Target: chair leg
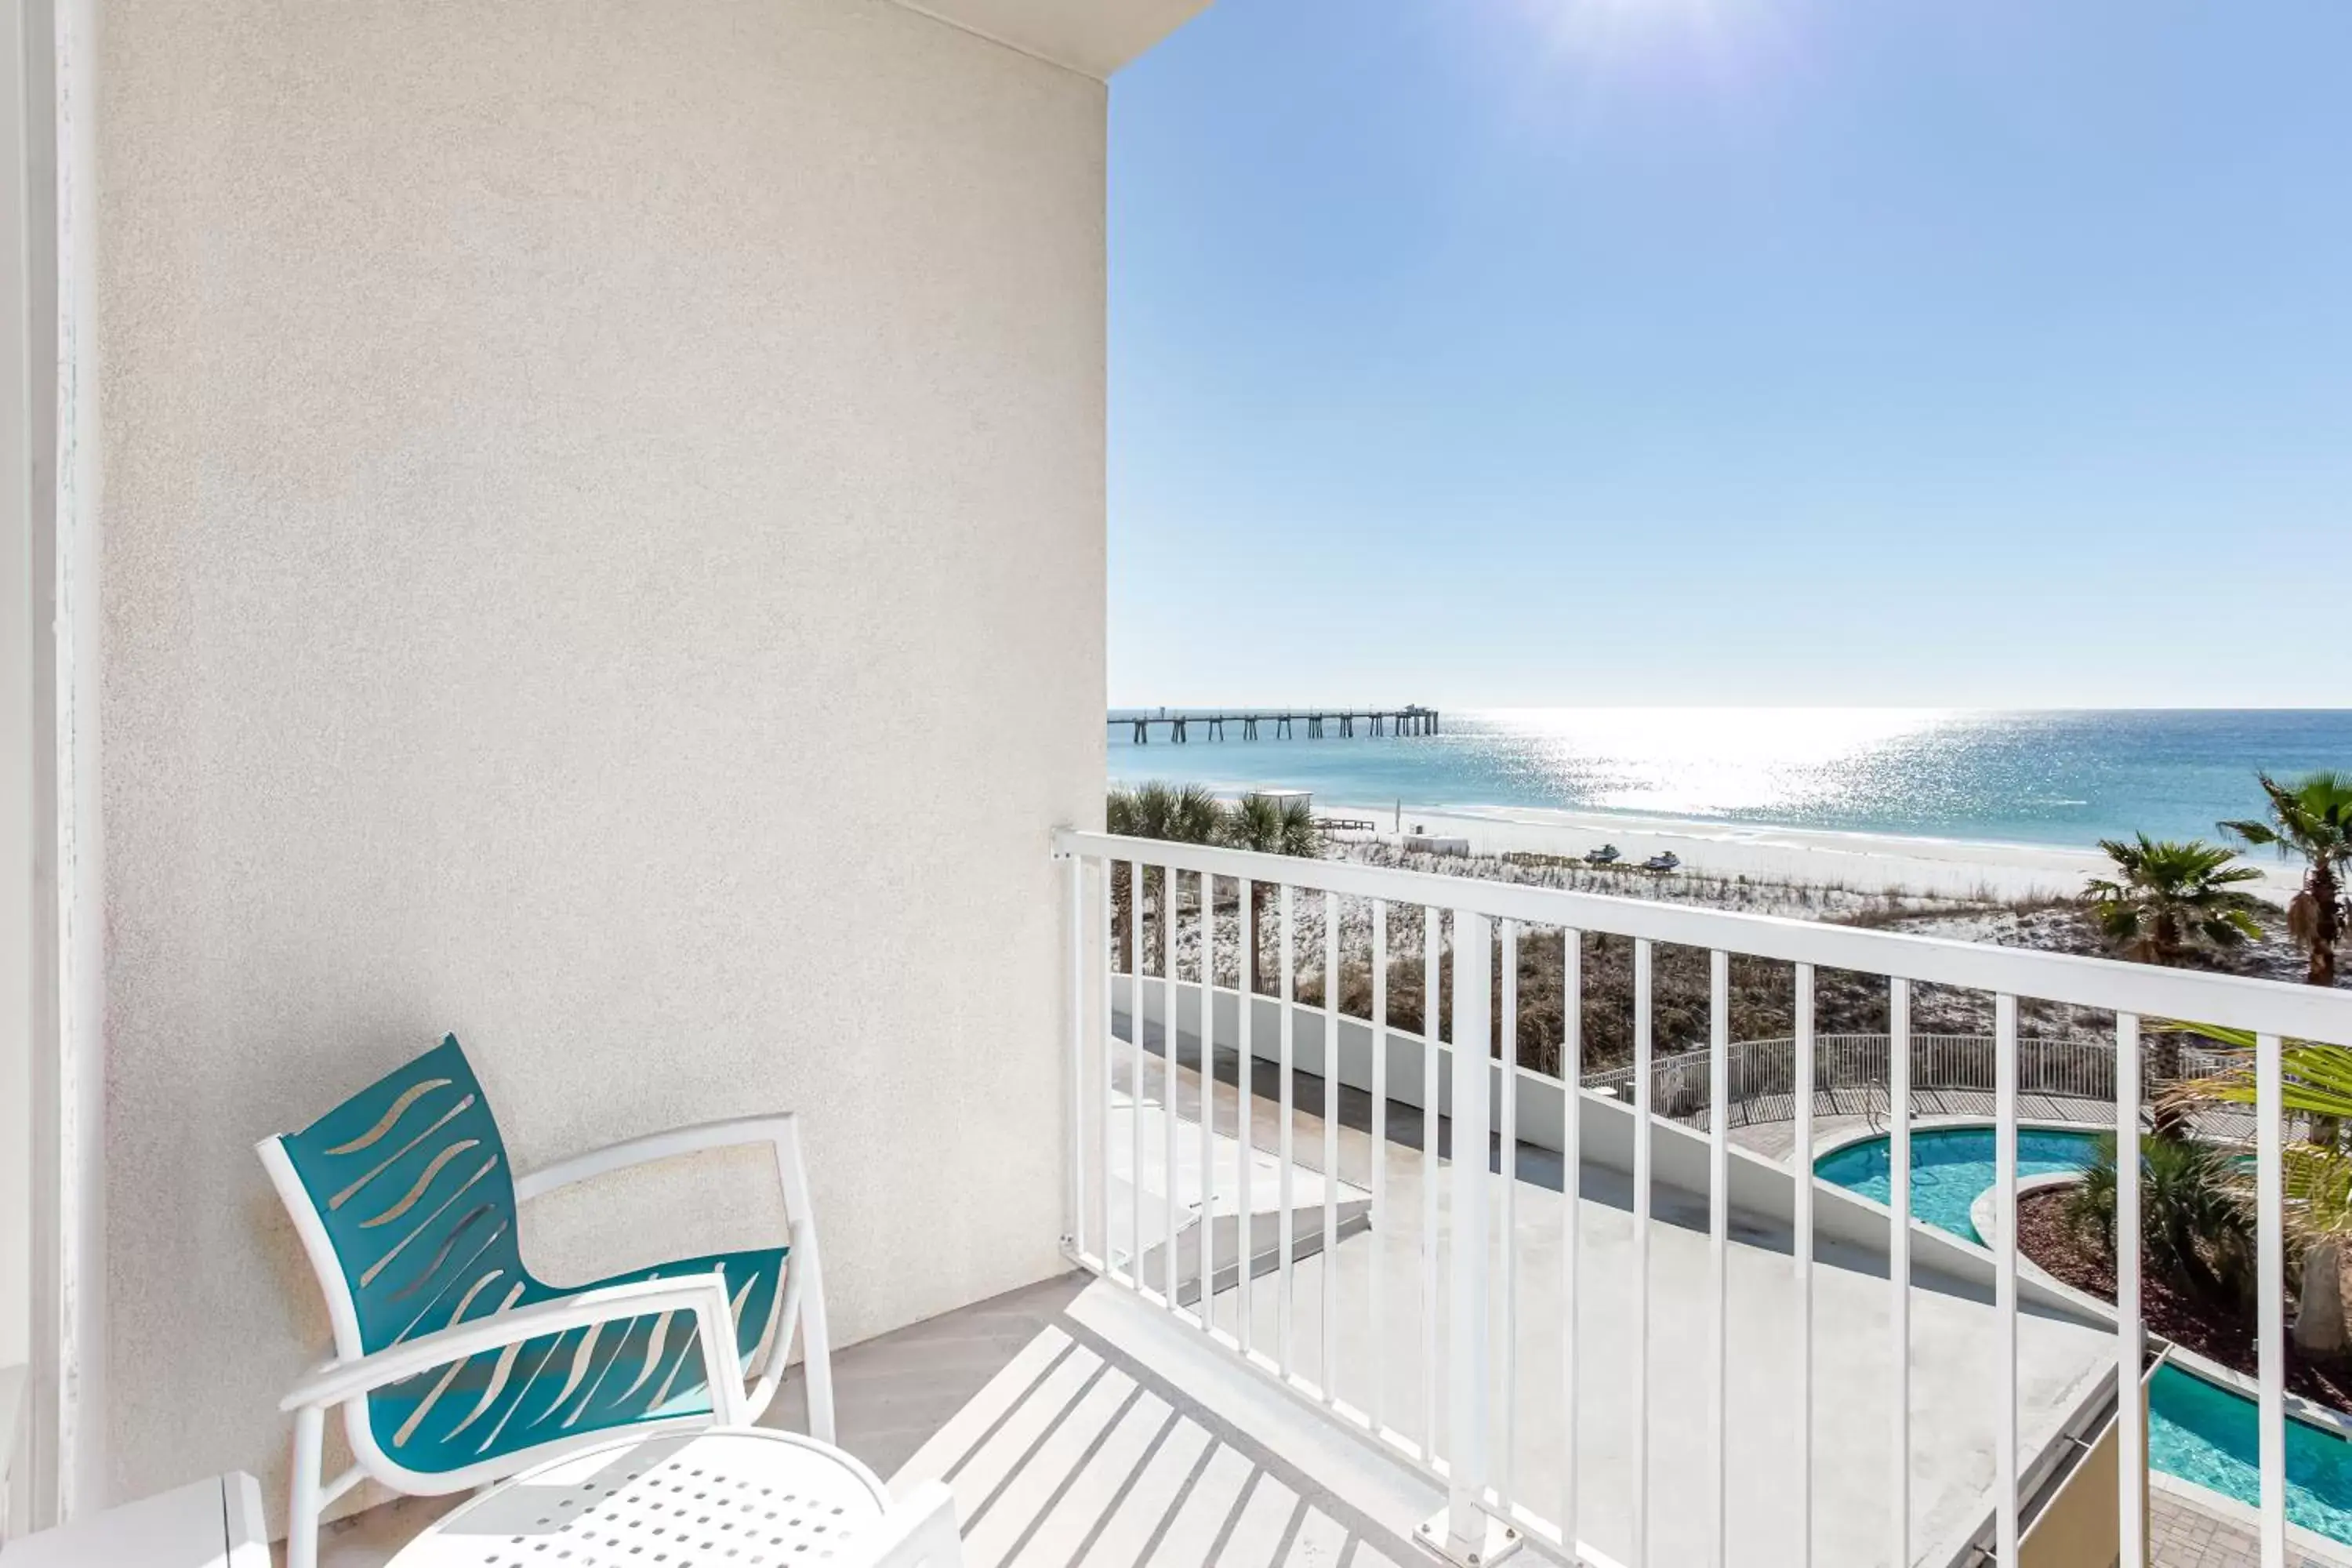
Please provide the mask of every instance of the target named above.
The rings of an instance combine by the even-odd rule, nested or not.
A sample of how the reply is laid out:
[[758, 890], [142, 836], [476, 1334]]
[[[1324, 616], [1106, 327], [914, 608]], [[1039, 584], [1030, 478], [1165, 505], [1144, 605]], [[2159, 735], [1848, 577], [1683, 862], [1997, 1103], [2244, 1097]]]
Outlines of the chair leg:
[[822, 1331], [820, 1328], [805, 1341], [807, 1347], [804, 1359], [808, 1380], [808, 1403], [811, 1436], [830, 1444], [836, 1439], [833, 1388], [828, 1353], [824, 1346]]
[[[774, 1144], [779, 1184], [784, 1196], [791, 1232], [786, 1288], [798, 1287], [799, 1321], [807, 1387], [810, 1434], [824, 1443], [835, 1441], [835, 1414], [821, 1249], [812, 1211], [808, 1182], [799, 1146], [796, 1117], [785, 1117]], [[778, 1343], [779, 1359], [789, 1353], [789, 1340]], [[792, 1302], [787, 1303], [785, 1323], [792, 1321]]]
[[316, 1407], [307, 1407], [297, 1412], [288, 1530], [286, 1568], [316, 1568], [320, 1517], [322, 1510], [320, 1482], [325, 1411]]
[[835, 1442], [835, 1402], [829, 1355], [829, 1340], [821, 1266], [814, 1246], [809, 1247], [807, 1258], [808, 1286], [802, 1303], [802, 1330], [804, 1372], [807, 1381], [807, 1396], [810, 1435], [825, 1443]]

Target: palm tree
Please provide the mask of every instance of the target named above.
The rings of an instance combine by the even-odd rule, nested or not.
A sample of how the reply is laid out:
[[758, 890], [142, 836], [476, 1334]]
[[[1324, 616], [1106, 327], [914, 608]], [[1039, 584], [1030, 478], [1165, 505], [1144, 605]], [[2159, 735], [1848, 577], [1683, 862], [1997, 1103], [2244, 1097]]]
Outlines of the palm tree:
[[2084, 890], [2104, 932], [2138, 961], [2179, 967], [2194, 947], [2229, 948], [2262, 934], [2236, 886], [2262, 878], [2258, 868], [2232, 864], [2236, 852], [2201, 841], [2153, 841], [2143, 832], [2133, 842], [2101, 840], [2101, 847], [2116, 864], [2117, 877], [2089, 879]]
[[[2216, 1306], [2242, 1302], [2253, 1272], [2257, 1240], [2228, 1155], [2211, 1146], [2181, 1141], [2154, 1140], [2140, 1146], [2143, 1251], [2156, 1276]], [[2111, 1259], [2116, 1252], [2117, 1143], [2112, 1133], [2098, 1138], [2092, 1162], [2065, 1202], [2066, 1216], [2078, 1226], [2093, 1233]]]
[[2346, 875], [2352, 868], [2352, 773], [2321, 770], [2284, 784], [2263, 773], [2257, 776], [2269, 803], [2269, 820], [2223, 821], [2220, 830], [2252, 847], [2274, 846], [2283, 857], [2300, 856], [2308, 863], [2303, 888], [2288, 906], [2289, 934], [2308, 954], [2307, 984], [2330, 987], [2336, 984], [2336, 947], [2352, 918], [2352, 902], [2347, 902]]
[[[1118, 836], [1194, 844], [1214, 843], [1224, 836], [1226, 809], [1206, 787], [1193, 783], [1179, 786], [1153, 781], [1130, 789], [1118, 788], [1108, 794], [1106, 809], [1106, 830]], [[1126, 870], [1124, 862], [1113, 863], [1114, 921], [1119, 930], [1129, 973], [1135, 972], [1136, 956], [1132, 949], [1133, 923], [1121, 918], [1126, 906]], [[1144, 892], [1147, 908], [1158, 902], [1153, 894], [1163, 879], [1160, 868], [1146, 867]], [[1164, 932], [1168, 917], [1163, 906], [1161, 918]]]
[[1214, 841], [1222, 829], [1224, 807], [1206, 787], [1197, 784], [1171, 785], [1156, 780], [1130, 789], [1114, 789], [1108, 797], [1106, 816], [1108, 831], [1120, 836], [1198, 844]]
[[[2297, 1347], [2318, 1357], [2340, 1354], [2348, 1345], [2340, 1280], [2343, 1248], [2352, 1235], [2352, 1162], [2333, 1134], [2352, 1113], [2352, 1049], [2324, 1044], [2294, 1042], [2282, 1047], [2282, 1113], [2305, 1115], [2314, 1131], [2311, 1141], [2291, 1144], [2282, 1151], [2285, 1225], [2303, 1244], [2302, 1275], [2294, 1334]], [[2244, 1050], [2248, 1057], [2226, 1072], [2184, 1087], [2207, 1100], [2252, 1106], [2257, 1102], [2252, 1033], [2199, 1024], [2183, 1024], [2189, 1031]]]
[[[1322, 854], [1322, 836], [1312, 816], [1309, 803], [1302, 796], [1277, 797], [1254, 793], [1244, 796], [1226, 816], [1223, 840], [1233, 847], [1262, 853], [1313, 858]], [[1253, 881], [1249, 982], [1252, 995], [1265, 991], [1263, 954], [1259, 938], [1264, 930], [1264, 907], [1274, 884]]]
[[[2180, 966], [2193, 947], [2229, 948], [2261, 934], [2236, 887], [2262, 876], [2255, 868], [2234, 865], [2234, 851], [2202, 842], [2153, 841], [2143, 832], [2132, 842], [2103, 840], [2100, 846], [2116, 864], [2117, 878], [2091, 878], [2084, 888], [2104, 933], [2139, 961], [2168, 966]], [[2179, 1039], [2174, 1031], [2156, 1032], [2156, 1076], [2168, 1084], [2180, 1077]], [[2185, 1135], [2187, 1113], [2176, 1097], [2168, 1097], [2158, 1101], [2153, 1130], [2162, 1139]]]

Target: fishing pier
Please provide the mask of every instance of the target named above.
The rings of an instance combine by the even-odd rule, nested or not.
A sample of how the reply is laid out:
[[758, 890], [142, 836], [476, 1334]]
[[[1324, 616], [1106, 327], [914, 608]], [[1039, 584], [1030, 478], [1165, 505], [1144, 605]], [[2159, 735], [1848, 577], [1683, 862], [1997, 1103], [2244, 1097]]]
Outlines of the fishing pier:
[[1108, 722], [1112, 729], [1129, 727], [1134, 745], [1150, 744], [1154, 726], [1165, 727], [1169, 742], [1187, 743], [1196, 730], [1205, 741], [1226, 741], [1228, 725], [1237, 726], [1240, 741], [1259, 741], [1263, 725], [1276, 741], [1297, 738], [1318, 739], [1330, 738], [1433, 736], [1440, 733], [1440, 714], [1434, 708], [1410, 706], [1393, 710], [1276, 710], [1223, 712], [1190, 712], [1161, 710], [1155, 713], [1112, 716]]

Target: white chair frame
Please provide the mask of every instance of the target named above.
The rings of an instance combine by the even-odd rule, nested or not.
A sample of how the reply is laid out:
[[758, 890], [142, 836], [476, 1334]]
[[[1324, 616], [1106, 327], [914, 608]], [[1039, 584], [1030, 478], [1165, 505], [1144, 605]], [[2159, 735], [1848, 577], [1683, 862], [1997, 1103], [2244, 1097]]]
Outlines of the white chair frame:
[[946, 1485], [935, 1480], [923, 1482], [886, 1514], [877, 1533], [866, 1549], [874, 1554], [864, 1561], [864, 1568], [962, 1568], [964, 1558], [956, 1521], [954, 1494]]
[[[785, 1113], [725, 1120], [649, 1134], [582, 1154], [514, 1179], [517, 1209], [531, 1199], [591, 1178], [649, 1163], [725, 1148], [771, 1144], [790, 1234], [784, 1283], [765, 1365], [757, 1383], [747, 1389], [722, 1275], [676, 1276], [609, 1287], [459, 1324], [370, 1353], [364, 1352], [347, 1282], [325, 1228], [278, 1138], [265, 1139], [256, 1149], [299, 1231], [329, 1307], [336, 1353], [307, 1374], [280, 1404], [295, 1419], [286, 1568], [316, 1568], [317, 1532], [324, 1510], [365, 1477], [405, 1495], [438, 1495], [481, 1487], [573, 1451], [612, 1442], [617, 1434], [652, 1436], [665, 1430], [756, 1422], [779, 1388], [795, 1331], [802, 1340], [811, 1436], [829, 1444], [835, 1437], [835, 1417], [821, 1254], [795, 1114]], [[665, 1311], [691, 1311], [696, 1318], [712, 1413], [596, 1430], [446, 1472], [415, 1472], [383, 1452], [367, 1415], [366, 1394], [380, 1387], [457, 1360], [548, 1334]], [[320, 1480], [325, 1418], [341, 1405], [355, 1464], [328, 1482]]]

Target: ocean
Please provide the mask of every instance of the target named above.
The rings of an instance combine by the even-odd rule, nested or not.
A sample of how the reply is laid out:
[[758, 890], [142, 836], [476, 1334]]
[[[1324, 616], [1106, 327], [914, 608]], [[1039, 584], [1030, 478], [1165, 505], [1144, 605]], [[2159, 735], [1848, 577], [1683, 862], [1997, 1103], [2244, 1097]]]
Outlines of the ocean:
[[2182, 710], [2004, 712], [1921, 710], [1606, 709], [1446, 711], [1441, 736], [1241, 742], [1236, 725], [1223, 741], [1170, 744], [1165, 725], [1142, 747], [1116, 721], [1109, 730], [1108, 773], [1111, 783], [1198, 782], [1228, 795], [1254, 788], [1309, 789], [1323, 802], [1416, 807], [1559, 808], [1780, 826], [2076, 847], [2143, 830], [2157, 837], [2214, 837], [2217, 820], [2261, 815], [2257, 769], [2285, 775], [2326, 766], [2352, 771], [2352, 710]]

